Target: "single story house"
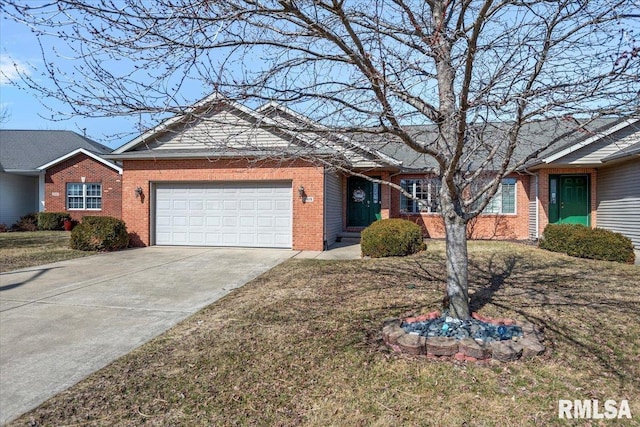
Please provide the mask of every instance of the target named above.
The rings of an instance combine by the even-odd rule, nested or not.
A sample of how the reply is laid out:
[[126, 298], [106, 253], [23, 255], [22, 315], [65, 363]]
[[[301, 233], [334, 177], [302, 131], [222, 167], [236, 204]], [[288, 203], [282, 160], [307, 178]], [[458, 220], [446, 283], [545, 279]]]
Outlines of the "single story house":
[[[438, 186], [430, 159], [410, 153], [401, 143], [389, 141], [365, 144], [310, 123], [309, 119], [273, 103], [254, 110], [214, 95], [197, 104], [188, 113], [171, 118], [103, 157], [122, 163], [122, 216], [136, 245], [238, 246], [292, 248], [298, 250], [324, 250], [346, 232], [361, 230], [377, 219], [399, 217], [419, 223], [429, 237], [444, 237], [444, 231], [435, 196]], [[611, 120], [599, 121], [566, 137], [556, 150], [547, 152], [506, 179], [487, 209], [468, 226], [471, 238], [537, 239], [548, 223], [568, 222], [608, 228], [626, 234], [640, 248], [640, 133], [637, 119]], [[523, 129], [522, 138], [531, 138], [528, 148], [544, 143], [559, 131], [540, 122]], [[422, 198], [426, 203], [416, 203], [391, 187], [367, 180], [364, 175], [389, 181]], [[357, 173], [348, 173], [333, 164], [338, 158]], [[313, 132], [299, 132], [296, 123], [302, 121], [312, 126]], [[417, 132], [429, 133], [428, 129], [415, 128]]]
[[43, 211], [58, 212], [69, 212], [74, 219], [79, 220], [86, 215], [107, 215], [120, 218], [122, 213], [121, 189], [122, 185], [122, 167], [112, 161], [104, 159], [103, 155], [112, 151], [107, 147], [71, 131], [53, 130], [0, 130], [0, 223], [10, 227], [22, 216], [31, 213]]

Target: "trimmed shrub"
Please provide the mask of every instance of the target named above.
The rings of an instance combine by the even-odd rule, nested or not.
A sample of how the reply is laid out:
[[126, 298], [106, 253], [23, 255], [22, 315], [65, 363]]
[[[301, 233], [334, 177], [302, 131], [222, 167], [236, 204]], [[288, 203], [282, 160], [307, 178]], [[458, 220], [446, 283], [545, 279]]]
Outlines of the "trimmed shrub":
[[613, 261], [624, 263], [633, 263], [635, 259], [632, 241], [624, 235], [612, 231], [598, 228], [593, 228], [575, 224], [549, 224], [545, 229], [538, 247], [556, 252], [561, 252], [575, 257]]
[[37, 225], [39, 230], [64, 230], [64, 220], [71, 220], [70, 214], [62, 212], [41, 212], [38, 214]]
[[363, 256], [378, 257], [401, 256], [417, 253], [425, 248], [423, 240], [422, 231], [420, 226], [410, 221], [402, 219], [385, 219], [374, 222], [361, 233], [361, 248]]
[[97, 216], [85, 216], [82, 220], [71, 232], [70, 247], [74, 249], [89, 251], [111, 251], [126, 248], [129, 243], [129, 236], [124, 222], [116, 218], [105, 216], [101, 217]]
[[12, 230], [17, 231], [37, 231], [37, 213], [31, 213], [21, 217], [12, 227]]

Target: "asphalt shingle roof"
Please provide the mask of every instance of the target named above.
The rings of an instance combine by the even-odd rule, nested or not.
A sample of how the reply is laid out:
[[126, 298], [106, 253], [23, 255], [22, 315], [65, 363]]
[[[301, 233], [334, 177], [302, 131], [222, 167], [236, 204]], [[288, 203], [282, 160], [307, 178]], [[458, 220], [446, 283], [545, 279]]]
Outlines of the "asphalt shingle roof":
[[111, 149], [90, 139], [71, 131], [57, 130], [0, 130], [0, 166], [3, 171], [13, 170], [26, 171], [33, 171], [41, 166], [80, 148], [84, 149], [95, 154], [100, 155], [111, 152]]
[[[561, 150], [570, 145], [574, 144], [618, 123], [622, 119], [614, 118], [597, 119], [580, 130], [574, 130], [575, 123], [554, 120], [538, 121], [525, 124], [520, 131], [518, 139], [518, 144], [512, 157], [514, 161], [519, 161], [535, 151], [544, 147], [555, 138], [559, 137], [568, 132], [570, 133], [556, 142], [551, 149], [544, 150], [538, 157], [542, 157]], [[363, 135], [356, 137], [362, 141], [366, 140], [378, 150], [402, 162], [403, 168], [409, 170], [429, 170], [436, 167], [437, 163], [431, 156], [418, 153], [401, 142], [382, 135]], [[509, 124], [499, 123], [489, 123], [482, 133], [485, 146], [477, 151], [469, 163], [469, 168], [474, 169], [485, 159], [489, 148], [503, 140]], [[425, 143], [435, 142], [437, 135], [436, 126], [415, 126], [410, 128], [416, 139]], [[501, 161], [503, 156], [497, 155], [495, 161]]]

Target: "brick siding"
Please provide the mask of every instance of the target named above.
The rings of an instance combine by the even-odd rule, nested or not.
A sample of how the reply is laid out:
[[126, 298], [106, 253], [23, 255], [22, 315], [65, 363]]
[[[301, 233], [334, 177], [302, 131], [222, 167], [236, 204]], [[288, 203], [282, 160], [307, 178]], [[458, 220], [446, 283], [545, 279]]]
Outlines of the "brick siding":
[[[510, 176], [516, 179], [516, 214], [482, 214], [471, 220], [468, 225], [468, 237], [475, 239], [511, 239], [524, 240], [529, 238], [528, 227], [529, 212], [528, 208], [529, 196], [529, 176], [515, 175]], [[440, 213], [405, 214], [400, 212], [400, 192], [392, 188], [391, 194], [390, 217], [406, 219], [416, 223], [422, 227], [427, 237], [434, 238], [445, 238], [445, 233], [444, 223]], [[392, 182], [400, 186], [401, 179], [424, 179], [426, 175], [406, 175], [393, 176]]]
[[[122, 176], [114, 169], [82, 153], [80, 153], [47, 169], [45, 176], [45, 210], [49, 212], [68, 212], [74, 219], [79, 221], [84, 216], [110, 216], [122, 219]], [[102, 210], [68, 210], [66, 199], [66, 183], [81, 183], [84, 176], [86, 183], [102, 183]]]
[[[124, 160], [123, 211], [123, 218], [132, 237], [132, 243], [137, 246], [146, 246], [152, 243], [151, 217], [153, 208], [150, 203], [152, 183], [191, 182], [257, 181], [292, 181], [293, 228], [292, 245], [294, 250], [323, 250], [324, 227], [323, 220], [324, 193], [324, 169], [302, 161], [264, 161], [234, 160], [177, 159], [175, 160]], [[306, 197], [313, 197], [313, 202], [304, 203], [298, 195], [299, 186], [304, 186]], [[142, 187], [144, 196], [140, 198], [136, 197], [135, 191], [136, 187]]]

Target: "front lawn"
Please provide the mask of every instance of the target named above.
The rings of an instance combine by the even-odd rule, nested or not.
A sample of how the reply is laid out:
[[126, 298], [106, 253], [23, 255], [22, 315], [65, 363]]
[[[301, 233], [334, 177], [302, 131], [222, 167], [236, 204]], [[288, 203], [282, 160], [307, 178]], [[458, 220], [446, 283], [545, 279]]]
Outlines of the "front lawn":
[[70, 249], [69, 245], [70, 233], [62, 231], [38, 231], [34, 232], [12, 232], [0, 233], [0, 272], [4, 272], [28, 267], [41, 265], [53, 262], [82, 257], [93, 254], [93, 252], [86, 252]]
[[[527, 319], [545, 329], [547, 353], [532, 360], [480, 365], [393, 354], [380, 343], [381, 322], [388, 317], [422, 313], [441, 308], [444, 284], [444, 248], [441, 242], [431, 242], [426, 252], [405, 258], [341, 261], [289, 260], [193, 316], [171, 330], [15, 421], [12, 425], [138, 425], [375, 426], [513, 426], [558, 424], [558, 399], [628, 400], [634, 420], [621, 420], [627, 425], [640, 421], [640, 269], [635, 266], [577, 259], [518, 244], [491, 242], [470, 242], [473, 307], [485, 316]], [[581, 425], [622, 425], [610, 420], [582, 420]]]

